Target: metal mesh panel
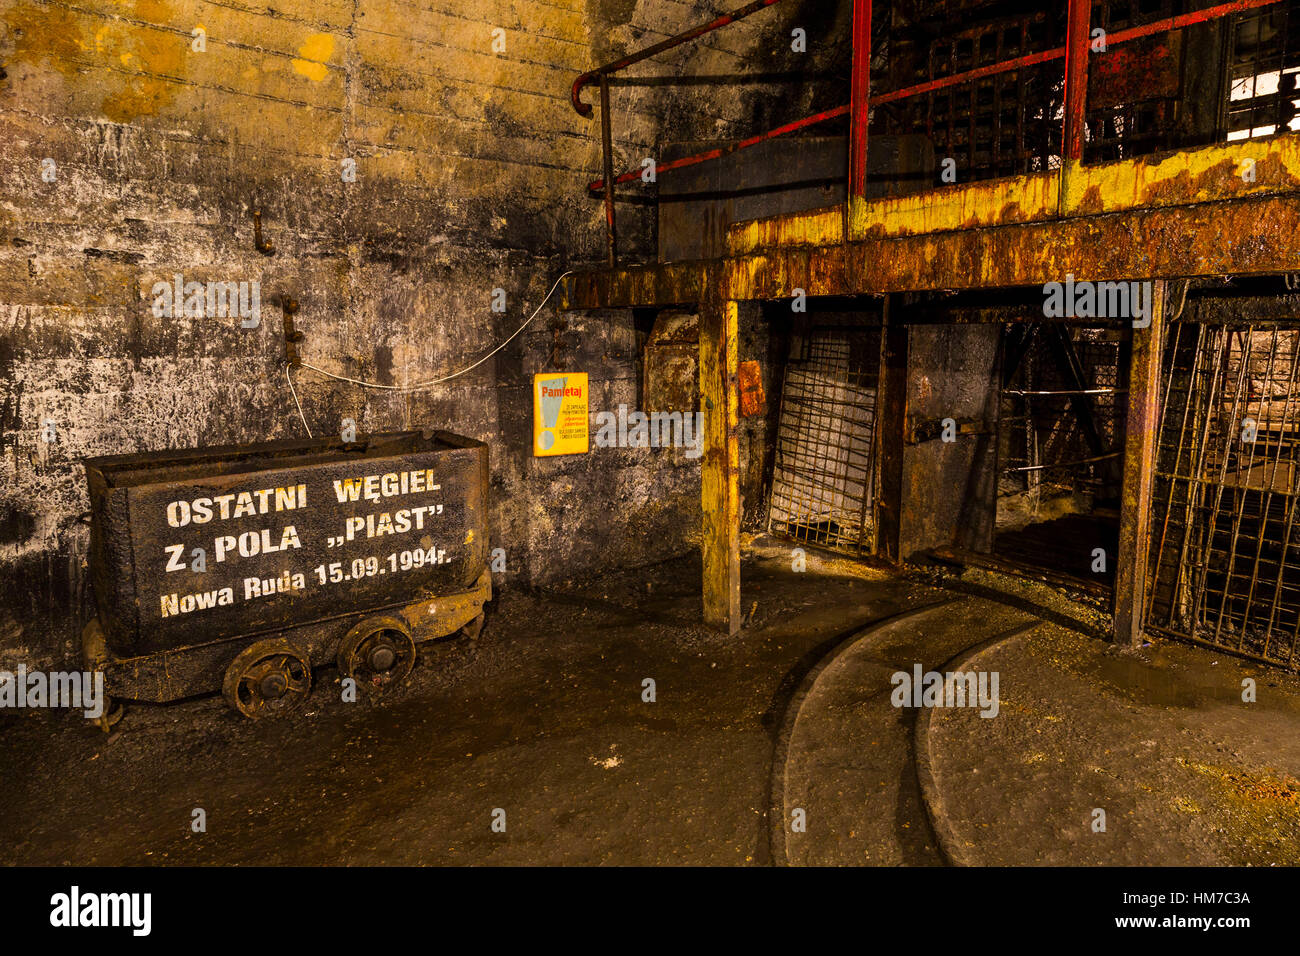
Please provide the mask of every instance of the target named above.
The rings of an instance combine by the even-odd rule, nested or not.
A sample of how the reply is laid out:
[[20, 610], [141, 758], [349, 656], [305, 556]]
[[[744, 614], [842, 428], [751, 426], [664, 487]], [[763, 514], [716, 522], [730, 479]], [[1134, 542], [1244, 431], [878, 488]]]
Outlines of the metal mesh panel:
[[814, 329], [805, 339], [796, 340], [787, 368], [783, 389], [769, 506], [769, 531], [784, 537], [856, 555], [874, 551], [873, 488], [873, 454], [881, 329], [865, 329]]
[[1300, 357], [1300, 327], [1181, 323], [1174, 323], [1165, 362], [1147, 607], [1148, 625], [1178, 636], [1228, 649], [1292, 669], [1300, 668], [1296, 647], [1300, 616], [1300, 528], [1296, 528], [1297, 460], [1300, 456], [1300, 396], [1296, 388]]
[[[1183, 59], [1187, 29], [1141, 38], [1090, 56], [1085, 155], [1089, 162], [1116, 160], [1183, 145], [1196, 138], [1180, 125], [1180, 103], [1186, 92], [1183, 87]], [[1156, 21], [1184, 12], [1185, 3], [1168, 0], [1099, 0], [1093, 4], [1092, 24], [1110, 33]]]
[[[955, 159], [960, 183], [1059, 167], [1063, 78], [1060, 60], [978, 79], [881, 106], [872, 122], [883, 132], [891, 134], [923, 133], [933, 142], [937, 166], [945, 158]], [[1055, 9], [993, 19], [934, 38], [912, 55], [901, 55], [889, 82], [899, 87], [947, 76], [1058, 46], [1064, 41], [1064, 6]]]

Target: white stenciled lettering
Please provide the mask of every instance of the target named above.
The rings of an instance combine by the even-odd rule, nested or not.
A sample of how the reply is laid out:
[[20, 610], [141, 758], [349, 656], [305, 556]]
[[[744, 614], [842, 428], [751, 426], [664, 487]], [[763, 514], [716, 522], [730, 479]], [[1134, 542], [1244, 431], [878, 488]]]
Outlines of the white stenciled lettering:
[[377, 501], [387, 498], [439, 491], [441, 486], [433, 482], [433, 469], [367, 475], [333, 480], [333, 487], [339, 503], [356, 502], [362, 500]]
[[201, 524], [211, 521], [215, 515], [221, 521], [303, 508], [307, 505], [306, 484], [298, 484], [293, 486], [270, 488], [184, 500], [173, 501], [166, 506], [165, 512], [168, 523], [171, 527], [180, 528], [192, 523]]

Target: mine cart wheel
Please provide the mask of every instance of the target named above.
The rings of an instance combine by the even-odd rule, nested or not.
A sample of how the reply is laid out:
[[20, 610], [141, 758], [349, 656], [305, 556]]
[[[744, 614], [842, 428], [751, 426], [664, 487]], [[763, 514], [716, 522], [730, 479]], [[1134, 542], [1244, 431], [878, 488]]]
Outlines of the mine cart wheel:
[[308, 656], [285, 639], [269, 639], [254, 643], [239, 654], [226, 670], [223, 686], [223, 695], [230, 706], [252, 719], [288, 713], [300, 707], [307, 697], [311, 684], [311, 669]]
[[374, 693], [383, 692], [402, 680], [412, 671], [416, 657], [416, 647], [409, 628], [395, 617], [380, 616], [367, 618], [353, 627], [340, 643], [337, 659], [341, 676], [353, 678], [358, 685]]
[[486, 616], [484, 611], [480, 611], [478, 615], [472, 620], [460, 628], [460, 634], [471, 640], [476, 640], [481, 634], [485, 621]]

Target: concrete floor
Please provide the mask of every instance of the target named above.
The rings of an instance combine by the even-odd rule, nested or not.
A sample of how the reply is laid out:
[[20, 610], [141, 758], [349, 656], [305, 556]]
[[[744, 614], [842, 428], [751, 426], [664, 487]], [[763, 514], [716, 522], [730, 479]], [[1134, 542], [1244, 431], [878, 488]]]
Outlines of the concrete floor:
[[[1046, 622], [1023, 599], [1011, 604], [810, 554], [808, 573], [791, 572], [788, 549], [768, 543], [747, 554], [743, 574], [747, 628], [734, 640], [699, 628], [699, 561], [686, 559], [540, 594], [507, 591], [494, 604], [483, 636], [421, 662], [406, 684], [380, 702], [343, 703], [334, 671], [320, 670], [306, 713], [282, 721], [246, 722], [215, 697], [168, 706], [136, 706], [110, 737], [65, 713], [17, 712], [5, 716], [0, 775], [0, 862], [36, 864], [817, 864], [1297, 862], [1300, 853], [1300, 680], [1194, 648], [1164, 645], [1138, 656], [1116, 654], [1103, 642]], [[889, 675], [914, 663], [943, 670], [971, 654], [1001, 673], [1001, 716], [893, 708]], [[1245, 673], [1259, 678], [1259, 703], [1232, 702]], [[1107, 834], [1091, 834], [1089, 813], [1097, 806], [1111, 807]], [[193, 809], [206, 811], [207, 833], [191, 832]], [[644, 678], [655, 680], [656, 701], [642, 701]], [[806, 833], [790, 830], [795, 809], [807, 818]], [[506, 833], [491, 829], [496, 809], [505, 810]]]

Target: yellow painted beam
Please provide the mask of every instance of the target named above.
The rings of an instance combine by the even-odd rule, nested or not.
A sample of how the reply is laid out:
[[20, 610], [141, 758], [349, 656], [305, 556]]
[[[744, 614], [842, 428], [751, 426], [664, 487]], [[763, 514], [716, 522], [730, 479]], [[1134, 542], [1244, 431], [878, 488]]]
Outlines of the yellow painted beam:
[[849, 235], [854, 240], [891, 237], [1039, 221], [1054, 217], [1057, 212], [1060, 179], [1056, 170], [1022, 176], [957, 185], [899, 197], [853, 202], [849, 209]]
[[729, 228], [727, 238], [728, 252], [732, 255], [744, 255], [767, 248], [778, 247], [827, 245], [842, 243], [844, 233], [844, 207], [838, 205], [828, 208], [736, 223]]
[[[970, 229], [1049, 221], [1061, 217], [1085, 216], [1300, 191], [1300, 133], [1289, 133], [1263, 140], [1245, 140], [1095, 165], [1071, 163], [1064, 168], [1008, 178], [953, 185], [899, 197], [852, 201], [846, 209], [849, 241], [896, 238]], [[737, 223], [728, 230], [729, 256], [745, 256], [776, 248], [829, 246], [843, 242], [846, 216], [843, 206]]]
[[1300, 190], [1300, 135], [1288, 134], [1265, 140], [1247, 140], [1092, 166], [1081, 165], [1069, 171], [1061, 209], [1064, 215], [1092, 215], [1143, 208], [1190, 204]]

